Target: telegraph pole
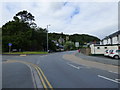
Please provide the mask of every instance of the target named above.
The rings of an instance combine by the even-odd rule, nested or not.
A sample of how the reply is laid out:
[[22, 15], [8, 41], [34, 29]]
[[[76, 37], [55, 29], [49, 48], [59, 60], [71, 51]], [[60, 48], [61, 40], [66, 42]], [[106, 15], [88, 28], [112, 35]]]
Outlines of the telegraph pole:
[[47, 53], [48, 51], [48, 27], [51, 25], [47, 25]]

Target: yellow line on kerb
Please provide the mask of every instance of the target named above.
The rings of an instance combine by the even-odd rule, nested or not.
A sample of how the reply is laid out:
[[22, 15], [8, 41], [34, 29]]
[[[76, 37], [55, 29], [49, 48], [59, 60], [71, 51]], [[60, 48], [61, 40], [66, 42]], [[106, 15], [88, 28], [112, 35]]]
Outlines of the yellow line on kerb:
[[37, 67], [34, 66], [34, 67], [36, 70], [39, 76], [44, 88], [47, 90], [47, 87], [39, 71], [37, 68]]
[[40, 71], [42, 74], [48, 85], [51, 89], [52, 90], [53, 90], [53, 88], [47, 79], [40, 67], [37, 66]]
[[[31, 65], [34, 69], [35, 67], [35, 69], [37, 72], [43, 86], [45, 90], [48, 90], [47, 87], [48, 84], [49, 88], [52, 90], [54, 90], [49, 81], [48, 81], [41, 68], [36, 65], [29, 62], [21, 61], [13, 60], [9, 60], [5, 62], [8, 63], [18, 62]], [[46, 81], [47, 84], [47, 85], [45, 84]]]

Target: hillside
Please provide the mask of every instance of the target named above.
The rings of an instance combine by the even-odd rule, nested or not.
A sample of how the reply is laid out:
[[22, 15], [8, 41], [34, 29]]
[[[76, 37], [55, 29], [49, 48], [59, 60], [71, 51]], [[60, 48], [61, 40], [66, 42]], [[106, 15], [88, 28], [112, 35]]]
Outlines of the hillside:
[[61, 33], [49, 33], [49, 39], [54, 40], [58, 40], [61, 36], [66, 42], [66, 37], [69, 37], [69, 41], [76, 42], [80, 42], [80, 44], [83, 44], [91, 42], [96, 42], [100, 41], [100, 39], [94, 36], [93, 36], [86, 34], [77, 34], [69, 35]]

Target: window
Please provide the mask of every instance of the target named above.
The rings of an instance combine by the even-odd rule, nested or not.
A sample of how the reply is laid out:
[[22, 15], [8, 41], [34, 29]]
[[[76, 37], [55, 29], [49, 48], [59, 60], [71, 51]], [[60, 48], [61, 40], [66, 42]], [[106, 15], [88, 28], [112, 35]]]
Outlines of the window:
[[103, 47], [106, 49], [107, 49], [107, 47]]
[[116, 50], [116, 52], [120, 52], [120, 50]]
[[97, 47], [97, 49], [100, 49], [100, 47]]

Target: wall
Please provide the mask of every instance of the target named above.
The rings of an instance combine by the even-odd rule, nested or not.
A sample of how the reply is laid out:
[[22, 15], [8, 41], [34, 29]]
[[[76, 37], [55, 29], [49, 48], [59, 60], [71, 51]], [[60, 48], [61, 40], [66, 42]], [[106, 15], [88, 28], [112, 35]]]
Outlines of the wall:
[[107, 43], [107, 39], [104, 39], [103, 41], [103, 45], [106, 45]]
[[95, 46], [94, 45], [90, 45], [91, 50], [91, 54], [104, 54], [105, 52], [105, 50], [118, 49], [118, 48], [117, 44], [116, 46], [103, 46], [99, 45]]
[[118, 35], [118, 44], [120, 44], [120, 35]]
[[118, 40], [117, 36], [116, 36], [112, 38], [112, 44], [118, 44]]
[[100, 45], [103, 45], [103, 43], [104, 42], [100, 41]]
[[111, 39], [109, 37], [108, 42], [108, 44], [111, 44]]
[[91, 53], [91, 49], [89, 48], [82, 48], [80, 49], [81, 53], [82, 53], [86, 55], [92, 54]]

